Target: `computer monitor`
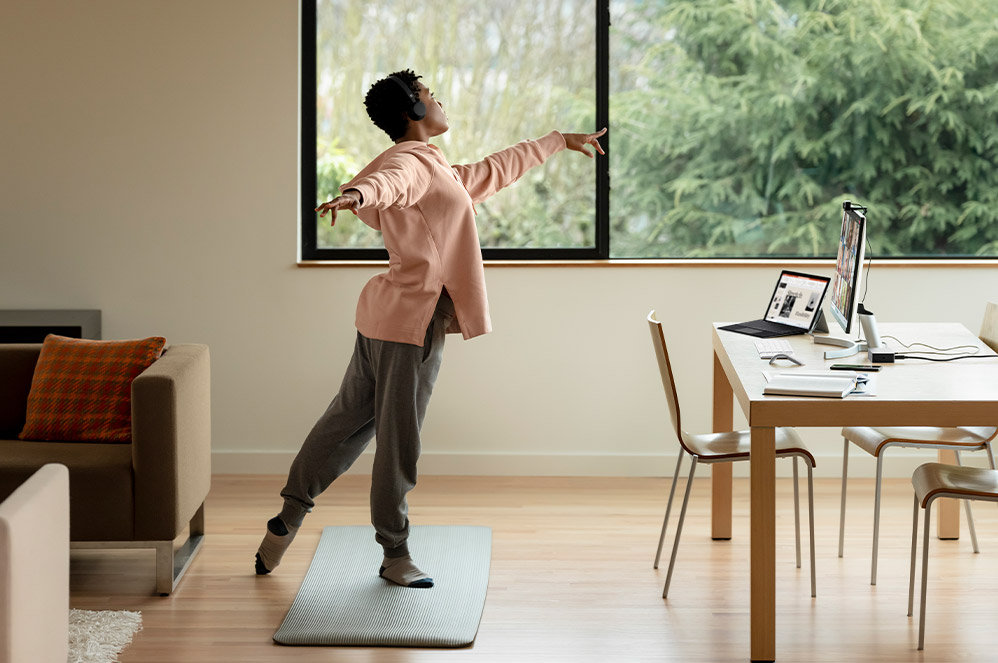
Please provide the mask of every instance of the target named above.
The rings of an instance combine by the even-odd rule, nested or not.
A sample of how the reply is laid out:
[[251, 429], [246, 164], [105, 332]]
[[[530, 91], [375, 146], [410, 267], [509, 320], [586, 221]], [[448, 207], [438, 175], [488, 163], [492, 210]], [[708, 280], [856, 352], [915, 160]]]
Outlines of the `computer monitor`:
[[[813, 339], [815, 343], [838, 346], [838, 350], [826, 350], [823, 356], [827, 359], [846, 357], [869, 350], [869, 342], [859, 341], [857, 309], [861, 310], [863, 293], [863, 277], [866, 237], [866, 208], [844, 201], [839, 237], [835, 271], [831, 283], [829, 312], [847, 336], [856, 331], [856, 338], [842, 338], [815, 335]], [[874, 345], [880, 344], [872, 322]]]
[[857, 322], [856, 313], [861, 295], [866, 238], [866, 218], [864, 214], [865, 208], [854, 206], [850, 201], [844, 201], [842, 219], [837, 254], [836, 267], [831, 286], [830, 313], [845, 333], [849, 334], [856, 328]]

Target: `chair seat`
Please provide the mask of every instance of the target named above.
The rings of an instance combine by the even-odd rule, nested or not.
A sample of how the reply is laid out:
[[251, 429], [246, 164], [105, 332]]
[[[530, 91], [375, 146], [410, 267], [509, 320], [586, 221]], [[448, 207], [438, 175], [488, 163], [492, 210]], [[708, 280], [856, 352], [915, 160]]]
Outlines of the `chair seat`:
[[844, 427], [841, 435], [871, 455], [878, 456], [886, 446], [907, 444], [913, 446], [948, 446], [975, 449], [982, 448], [984, 444], [995, 436], [996, 429], [992, 427]]
[[[684, 433], [684, 443], [688, 450], [697, 456], [699, 462], [713, 462], [746, 460], [750, 457], [751, 441], [751, 432], [747, 430], [729, 432], [696, 434]], [[815, 458], [805, 445], [796, 430], [792, 428], [776, 428], [776, 455], [780, 457], [797, 455], [805, 457], [811, 467], [815, 467]]]
[[988, 469], [936, 463], [927, 463], [918, 467], [913, 474], [912, 481], [916, 496], [923, 509], [931, 499], [943, 496], [961, 498], [994, 500], [998, 501], [998, 471]]

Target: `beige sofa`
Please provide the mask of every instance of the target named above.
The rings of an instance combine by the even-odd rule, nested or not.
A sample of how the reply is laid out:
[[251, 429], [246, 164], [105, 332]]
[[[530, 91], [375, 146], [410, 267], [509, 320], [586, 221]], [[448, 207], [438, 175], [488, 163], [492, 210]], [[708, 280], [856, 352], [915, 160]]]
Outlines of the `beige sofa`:
[[[28, 395], [41, 344], [0, 344], [0, 500], [8, 495], [47, 462], [67, 465], [70, 479], [70, 539], [76, 548], [154, 548], [156, 552], [156, 593], [170, 595], [200, 547], [204, 533], [204, 502], [210, 487], [210, 369], [208, 346], [196, 344], [168, 345], [162, 356], [132, 382], [132, 440], [128, 443], [56, 442], [23, 441], [16, 439], [25, 422]], [[177, 548], [175, 540], [189, 528], [189, 537]]]
[[43, 466], [0, 504], [0, 663], [66, 663], [68, 652], [69, 583], [69, 477], [66, 466], [51, 464]]

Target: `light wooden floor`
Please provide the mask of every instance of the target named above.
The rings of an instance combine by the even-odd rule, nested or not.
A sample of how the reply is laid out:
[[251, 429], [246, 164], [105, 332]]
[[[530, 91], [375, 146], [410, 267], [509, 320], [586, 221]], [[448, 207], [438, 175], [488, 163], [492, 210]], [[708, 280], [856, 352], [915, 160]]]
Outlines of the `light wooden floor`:
[[[323, 495], [279, 569], [268, 577], [255, 576], [252, 561], [266, 520], [277, 511], [283, 476], [216, 476], [206, 509], [206, 544], [173, 597], [152, 597], [153, 551], [72, 551], [71, 606], [75, 608], [140, 610], [145, 627], [120, 657], [121, 663], [171, 661], [198, 662], [311, 661], [412, 662], [746, 661], [748, 654], [748, 481], [735, 479], [734, 540], [715, 543], [708, 538], [708, 479], [696, 480], [669, 601], [660, 598], [668, 557], [658, 572], [651, 568], [668, 486], [667, 479], [423, 477], [410, 499], [413, 524], [470, 524], [491, 526], [494, 538], [490, 587], [477, 640], [471, 649], [447, 650], [282, 647], [270, 640], [299, 587], [323, 526], [367, 524], [368, 476], [345, 476]], [[910, 482], [896, 479], [885, 482], [879, 585], [869, 586], [872, 480], [852, 480], [845, 558], [837, 558], [839, 480], [816, 481], [818, 598], [809, 598], [805, 512], [804, 564], [800, 571], [794, 567], [792, 496], [788, 479], [777, 485], [777, 649], [779, 661], [998, 661], [998, 508], [980, 503], [975, 510], [982, 553], [972, 554], [968, 535], [956, 542], [932, 540], [926, 651], [916, 652], [917, 622], [905, 616], [911, 512]]]

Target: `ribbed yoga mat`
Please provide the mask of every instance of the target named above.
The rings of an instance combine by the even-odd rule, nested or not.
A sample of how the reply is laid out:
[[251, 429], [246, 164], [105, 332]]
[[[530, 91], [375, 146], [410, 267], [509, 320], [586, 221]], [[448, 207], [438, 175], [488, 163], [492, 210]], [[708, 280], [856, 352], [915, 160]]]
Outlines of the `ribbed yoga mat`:
[[491, 550], [491, 530], [486, 527], [456, 526], [416, 526], [411, 529], [408, 544], [415, 562], [434, 579], [435, 587], [427, 589], [403, 588], [376, 575], [383, 557], [381, 547], [374, 541], [374, 529], [368, 526], [324, 528], [312, 562], [288, 613], [274, 637], [275, 642], [288, 645], [384, 646], [453, 648], [471, 645], [476, 636], [488, 586]]

